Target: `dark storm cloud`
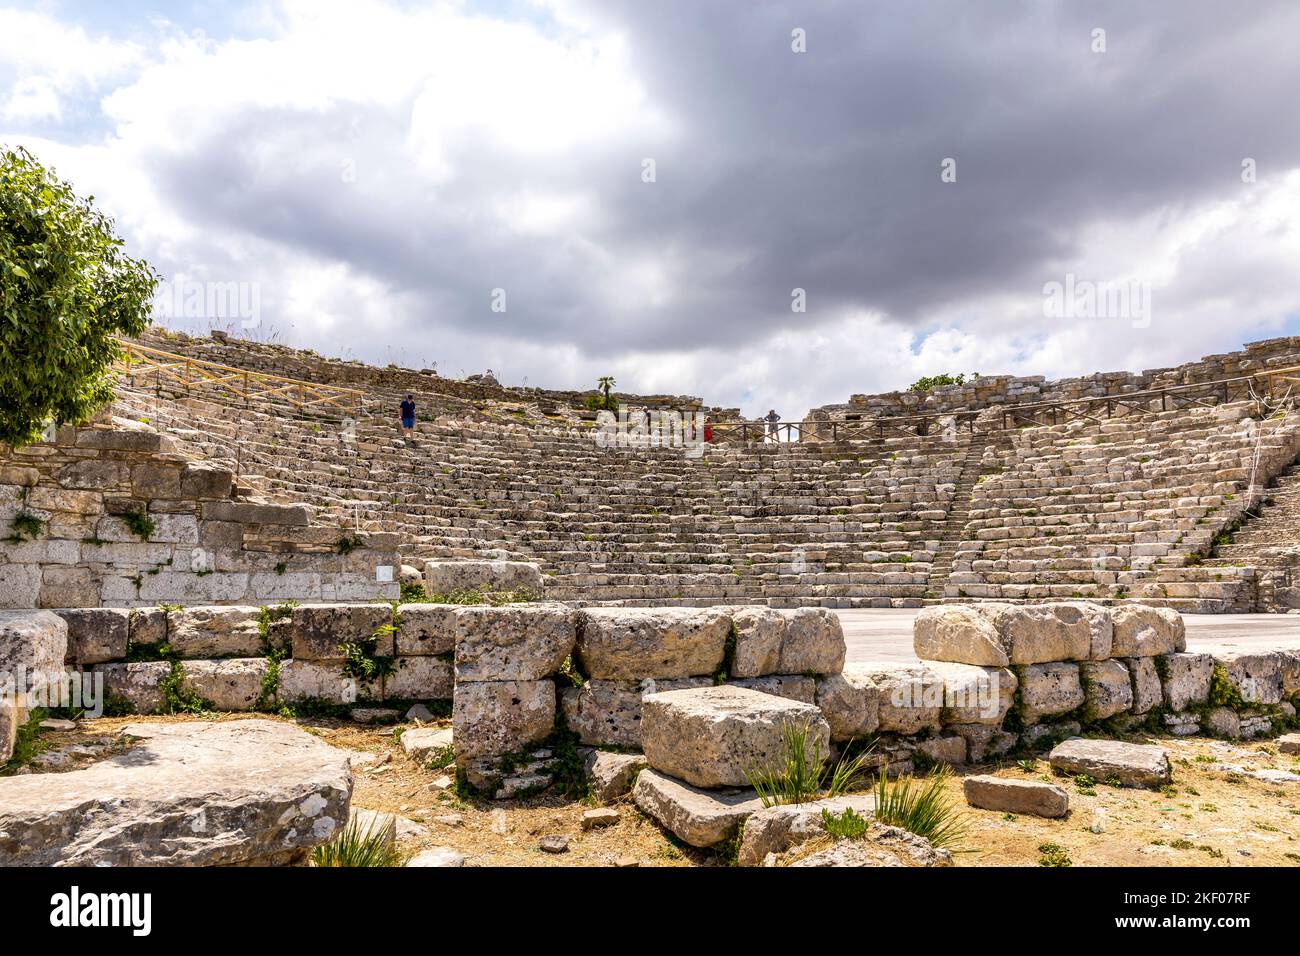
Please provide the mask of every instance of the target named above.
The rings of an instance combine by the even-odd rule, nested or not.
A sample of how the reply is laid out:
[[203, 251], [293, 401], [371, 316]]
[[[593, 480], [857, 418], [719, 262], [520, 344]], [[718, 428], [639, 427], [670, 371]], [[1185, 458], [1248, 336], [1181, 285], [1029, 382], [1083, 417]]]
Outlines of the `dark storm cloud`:
[[[435, 189], [423, 186], [404, 147], [412, 101], [366, 109], [358, 132], [346, 103], [324, 111], [245, 111], [215, 138], [159, 159], [156, 174], [172, 200], [215, 229], [236, 229], [346, 263], [427, 304], [419, 318], [431, 326], [481, 329], [491, 288], [508, 289], [511, 311], [492, 318], [494, 331], [528, 341], [571, 343], [596, 356], [692, 345], [753, 344], [777, 329], [813, 328], [851, 309], [874, 311], [919, 329], [934, 310], [987, 294], [1022, 294], [1029, 300], [1077, 254], [1080, 227], [1190, 205], [1238, 190], [1241, 157], [1257, 157], [1263, 170], [1300, 166], [1300, 125], [1289, 121], [1300, 80], [1300, 8], [1288, 3], [826, 3], [683, 2], [593, 4], [583, 13], [626, 32], [634, 70], [650, 98], [680, 122], [682, 136], [658, 142], [615, 141], [577, 155], [522, 159], [469, 138], [446, 145], [455, 175]], [[543, 194], [593, 190], [602, 225], [582, 235], [515, 235], [481, 214], [483, 205], [513, 186]], [[657, 307], [629, 295], [612, 303], [596, 294], [609, 277], [591, 245], [623, 264], [670, 254], [683, 265], [672, 304]], [[358, 160], [358, 184], [340, 184], [338, 163], [348, 156]], [[808, 290], [809, 313], [792, 315], [789, 294], [795, 286]], [[640, 182], [640, 160], [648, 155], [658, 162], [658, 182]], [[939, 182], [940, 161], [957, 159], [957, 184]], [[790, 30], [807, 30], [808, 53], [791, 53]], [[1089, 49], [1094, 27], [1107, 30], [1105, 54]]]

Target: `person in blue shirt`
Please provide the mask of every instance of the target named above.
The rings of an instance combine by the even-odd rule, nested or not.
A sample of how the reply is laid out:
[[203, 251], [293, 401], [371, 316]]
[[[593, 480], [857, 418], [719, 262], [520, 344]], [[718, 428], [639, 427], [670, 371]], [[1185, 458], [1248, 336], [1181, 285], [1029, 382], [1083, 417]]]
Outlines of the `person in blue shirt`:
[[402, 430], [404, 439], [412, 436], [415, 423], [415, 405], [413, 394], [408, 393], [400, 405], [400, 410]]

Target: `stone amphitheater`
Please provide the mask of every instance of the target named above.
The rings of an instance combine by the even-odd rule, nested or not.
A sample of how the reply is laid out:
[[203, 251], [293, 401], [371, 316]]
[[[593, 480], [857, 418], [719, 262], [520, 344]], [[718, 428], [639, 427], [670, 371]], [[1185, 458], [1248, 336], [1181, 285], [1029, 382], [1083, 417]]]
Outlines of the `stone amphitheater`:
[[[281, 346], [157, 331], [125, 346], [114, 402], [95, 420], [0, 453], [0, 674], [9, 682], [0, 711], [0, 864], [304, 864], [349, 828], [379, 833], [412, 865], [729, 863], [808, 866], [969, 864], [876, 808], [891, 779], [933, 779], [961, 803], [984, 863], [1213, 863], [1240, 851], [1260, 862], [1294, 863], [1300, 799], [1296, 705], [1300, 699], [1297, 481], [1300, 338], [1273, 339], [1174, 368], [1056, 380], [991, 376], [926, 392], [850, 397], [767, 436], [762, 424], [689, 396], [616, 395], [621, 418], [600, 410], [599, 396], [331, 359]], [[796, 728], [815, 784], [805, 800], [776, 800], [753, 784], [789, 758]], [[1193, 799], [1213, 792], [1226, 829], [1213, 845]], [[859, 771], [858, 785], [840, 793], [820, 776], [837, 760]], [[396, 405], [413, 393], [420, 421], [410, 441], [396, 428]], [[832, 819], [851, 810], [869, 822], [853, 839], [831, 837]], [[664, 441], [697, 415], [707, 418], [710, 440]], [[1172, 833], [1158, 802], [1191, 808]], [[616, 421], [636, 423], [614, 443], [598, 440]], [[1145, 855], [1118, 858], [1108, 832]], [[1275, 816], [1260, 824], [1257, 796]]]

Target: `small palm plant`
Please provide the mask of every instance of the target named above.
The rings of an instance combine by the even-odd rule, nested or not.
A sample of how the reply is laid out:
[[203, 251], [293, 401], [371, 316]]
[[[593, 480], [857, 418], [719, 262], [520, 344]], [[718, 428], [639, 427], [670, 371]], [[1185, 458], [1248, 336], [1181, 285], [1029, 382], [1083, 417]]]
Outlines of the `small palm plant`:
[[396, 821], [391, 819], [383, 827], [367, 826], [353, 818], [333, 841], [315, 848], [312, 858], [313, 865], [319, 867], [395, 867], [402, 865], [402, 855], [396, 845]]
[[869, 751], [865, 751], [851, 759], [838, 761], [831, 769], [826, 766], [820, 740], [813, 741], [810, 749], [808, 724], [792, 723], [783, 726], [782, 734], [785, 750], [781, 763], [774, 767], [748, 768], [746, 775], [765, 808], [781, 804], [799, 804], [842, 795], [847, 792], [854, 781], [861, 773]]
[[955, 849], [967, 832], [966, 821], [945, 789], [952, 775], [948, 767], [942, 766], [922, 780], [910, 777], [902, 777], [891, 781], [882, 767], [875, 789], [875, 818], [877, 822], [905, 829], [928, 840], [932, 846], [941, 849]]
[[613, 376], [601, 376], [598, 380], [598, 387], [603, 395], [604, 408], [607, 410], [613, 410], [611, 402], [611, 390], [617, 384]]

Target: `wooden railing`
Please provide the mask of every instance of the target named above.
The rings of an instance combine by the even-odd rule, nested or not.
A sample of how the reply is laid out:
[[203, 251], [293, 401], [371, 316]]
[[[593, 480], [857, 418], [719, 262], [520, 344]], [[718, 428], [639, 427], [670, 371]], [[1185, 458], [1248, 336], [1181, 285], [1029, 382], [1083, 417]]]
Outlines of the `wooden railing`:
[[253, 399], [277, 399], [287, 402], [300, 412], [311, 409], [360, 415], [364, 393], [359, 390], [284, 377], [191, 358], [142, 345], [128, 340], [118, 340], [123, 356], [119, 365], [134, 384], [138, 375], [151, 375], [156, 386], [164, 384], [183, 387], [187, 391], [195, 387], [213, 387], [226, 391], [247, 402]]

